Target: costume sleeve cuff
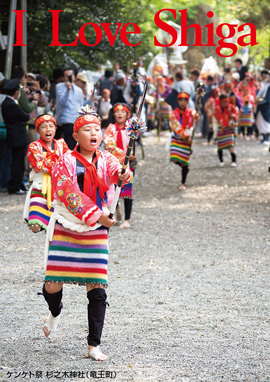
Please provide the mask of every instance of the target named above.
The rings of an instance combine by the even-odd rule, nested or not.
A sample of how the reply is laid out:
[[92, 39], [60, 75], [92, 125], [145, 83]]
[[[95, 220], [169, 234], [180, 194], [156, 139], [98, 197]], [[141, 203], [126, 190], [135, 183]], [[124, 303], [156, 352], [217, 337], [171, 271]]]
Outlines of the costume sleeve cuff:
[[90, 226], [94, 226], [98, 221], [98, 220], [103, 213], [103, 211], [96, 206], [93, 206], [83, 217], [83, 221], [87, 223]]

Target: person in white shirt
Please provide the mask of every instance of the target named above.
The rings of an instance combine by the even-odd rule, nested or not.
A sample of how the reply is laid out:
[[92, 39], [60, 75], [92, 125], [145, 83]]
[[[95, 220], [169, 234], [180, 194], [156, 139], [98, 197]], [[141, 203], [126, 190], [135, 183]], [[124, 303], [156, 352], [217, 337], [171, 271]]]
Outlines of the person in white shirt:
[[111, 93], [109, 89], [103, 89], [102, 92], [102, 98], [100, 102], [99, 109], [99, 113], [101, 117], [102, 122], [101, 123], [101, 127], [106, 129], [109, 124], [109, 114], [110, 110], [112, 107], [112, 105], [110, 101], [110, 95]]
[[58, 124], [59, 121], [63, 128], [64, 139], [66, 142], [70, 150], [74, 149], [76, 145], [76, 142], [73, 137], [73, 125], [78, 115], [78, 111], [83, 104], [83, 93], [82, 89], [75, 84], [75, 77], [74, 72], [72, 68], [64, 69], [64, 82], [56, 85], [56, 115], [55, 117]]

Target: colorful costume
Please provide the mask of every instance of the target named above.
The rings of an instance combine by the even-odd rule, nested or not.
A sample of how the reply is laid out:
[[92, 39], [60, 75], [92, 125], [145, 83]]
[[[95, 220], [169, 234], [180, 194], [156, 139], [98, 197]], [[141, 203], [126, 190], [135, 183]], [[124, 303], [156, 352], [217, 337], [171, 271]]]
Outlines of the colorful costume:
[[[33, 183], [27, 194], [24, 210], [24, 219], [29, 225], [38, 224], [41, 228], [46, 230], [51, 216], [53, 212], [53, 207], [51, 207], [52, 198], [51, 181], [51, 177], [52, 171], [58, 159], [69, 150], [67, 145], [63, 139], [53, 140], [52, 145], [52, 150], [49, 149], [44, 141], [40, 137], [40, 139], [30, 144], [27, 153], [29, 163], [32, 168], [29, 178]], [[45, 115], [38, 118], [38, 126], [43, 122], [49, 120], [56, 121], [53, 117]]]
[[170, 126], [174, 133], [171, 140], [170, 153], [170, 161], [182, 163], [183, 165], [188, 166], [189, 164], [189, 160], [191, 152], [191, 144], [181, 138], [191, 136], [193, 125], [194, 117], [193, 115], [195, 111], [186, 107], [185, 111], [183, 113], [179, 108], [175, 109], [172, 113]]
[[229, 102], [228, 101], [227, 107], [223, 110], [219, 102], [217, 104], [215, 112], [215, 116], [220, 126], [219, 125], [219, 130], [217, 134], [217, 140], [218, 150], [229, 149], [230, 147], [234, 147], [234, 137], [235, 133], [234, 128], [231, 127], [230, 124], [231, 121], [237, 119], [238, 113], [236, 107]]
[[[74, 152], [68, 153], [61, 158], [55, 167], [53, 174], [54, 194], [55, 200], [53, 204], [55, 208], [48, 231], [48, 237], [50, 242], [45, 280], [60, 281], [82, 284], [86, 283], [101, 284], [107, 285], [108, 241], [107, 229], [97, 222], [105, 207], [111, 204], [114, 193], [114, 183], [118, 182], [118, 170], [121, 166], [118, 160], [112, 155], [106, 151], [96, 151], [95, 162], [96, 170], [101, 181], [102, 191], [98, 190], [91, 198], [85, 194], [85, 185], [83, 180], [85, 176], [85, 166], [74, 156]], [[95, 192], [95, 187], [91, 185], [91, 189]]]
[[[125, 128], [120, 128], [116, 122], [115, 124], [110, 124], [107, 128], [104, 135], [104, 141], [107, 150], [117, 158], [121, 163], [124, 161], [126, 153], [130, 138], [126, 132]], [[130, 167], [131, 175], [130, 182], [124, 186], [121, 190], [120, 197], [126, 198], [128, 199], [132, 199], [133, 174], [132, 173], [133, 171]]]
[[[249, 94], [248, 94], [242, 97], [242, 104], [244, 105], [241, 109], [239, 115], [239, 133], [242, 132], [245, 134], [250, 135], [252, 134], [252, 128], [254, 121], [254, 116], [253, 112], [254, 106], [254, 99], [253, 95]], [[245, 129], [247, 129], [246, 133]]]

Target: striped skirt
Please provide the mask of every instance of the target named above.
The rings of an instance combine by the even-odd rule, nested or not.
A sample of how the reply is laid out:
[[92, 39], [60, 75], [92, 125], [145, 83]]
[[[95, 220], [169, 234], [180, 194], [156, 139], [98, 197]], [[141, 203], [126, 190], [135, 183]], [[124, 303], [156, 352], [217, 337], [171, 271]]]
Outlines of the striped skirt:
[[158, 113], [159, 117], [161, 117], [163, 119], [170, 119], [171, 115], [171, 113], [172, 109], [170, 105], [165, 102], [160, 102], [160, 107]]
[[147, 111], [147, 120], [154, 121], [155, 119], [155, 106], [153, 105], [149, 105]]
[[239, 118], [239, 127], [252, 127], [254, 120], [252, 111], [250, 111], [245, 114], [246, 115], [241, 114]]
[[218, 150], [229, 149], [230, 147], [234, 147], [234, 131], [231, 129], [229, 129], [222, 132], [219, 131], [217, 134], [217, 142]]
[[52, 241], [50, 244], [46, 272], [45, 281], [50, 281], [83, 284], [87, 283], [107, 285], [108, 246], [108, 233], [106, 227], [101, 227], [96, 230], [79, 233], [65, 228], [60, 224], [56, 222]]
[[132, 199], [132, 194], [133, 178], [133, 174], [131, 171], [131, 179], [129, 183], [125, 185], [121, 188], [120, 196], [118, 196], [124, 198], [128, 199]]
[[31, 191], [29, 212], [28, 225], [37, 224], [39, 224], [42, 228], [46, 230], [50, 220], [50, 218], [54, 210], [53, 206], [49, 211], [47, 205], [47, 199], [45, 194], [45, 196], [40, 192], [42, 191], [34, 188]]
[[170, 152], [170, 161], [176, 161], [188, 166], [191, 153], [191, 144], [184, 141], [183, 140], [172, 137], [171, 141]]

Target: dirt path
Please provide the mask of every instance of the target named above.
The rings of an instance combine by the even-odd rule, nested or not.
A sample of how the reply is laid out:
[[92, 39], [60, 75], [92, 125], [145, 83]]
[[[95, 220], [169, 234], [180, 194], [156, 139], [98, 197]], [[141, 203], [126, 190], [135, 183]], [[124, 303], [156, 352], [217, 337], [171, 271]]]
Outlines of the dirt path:
[[[50, 343], [42, 337], [42, 322], [47, 313], [47, 308], [42, 296], [36, 296], [41, 289], [43, 273], [43, 253], [45, 238], [43, 234], [33, 235], [22, 222], [23, 197], [2, 195], [0, 200], [1, 264], [1, 347], [0, 380], [5, 381], [77, 381], [112, 380], [124, 382], [239, 381], [270, 381], [269, 342], [270, 338], [269, 319], [270, 194], [270, 174], [266, 171], [270, 165], [270, 153], [265, 146], [237, 140], [238, 168], [230, 168], [229, 152], [224, 155], [226, 164], [223, 168], [217, 166], [216, 147], [206, 146], [201, 139], [196, 140], [185, 192], [179, 193], [180, 168], [168, 161], [169, 154], [164, 149], [166, 138], [157, 143], [157, 138], [151, 135], [145, 139], [146, 158], [136, 176], [134, 186], [134, 207], [132, 217], [132, 229], [123, 231], [114, 226], [110, 233], [110, 255], [108, 299], [109, 303], [103, 335], [102, 350], [110, 356], [104, 364], [83, 358], [87, 332], [86, 309], [87, 301], [84, 287], [66, 285], [64, 291], [64, 308], [57, 339]], [[94, 378], [95, 372], [99, 379]]]

